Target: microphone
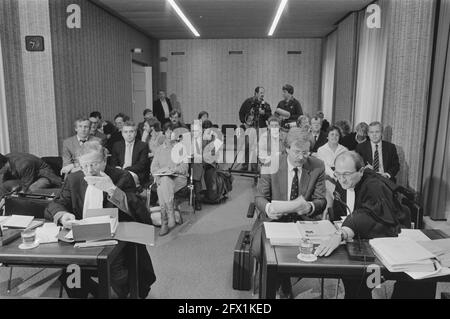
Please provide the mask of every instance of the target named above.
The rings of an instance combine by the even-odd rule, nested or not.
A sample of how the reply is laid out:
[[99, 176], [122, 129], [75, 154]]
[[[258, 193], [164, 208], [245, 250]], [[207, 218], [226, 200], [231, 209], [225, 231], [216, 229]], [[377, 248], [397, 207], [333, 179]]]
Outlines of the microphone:
[[344, 206], [349, 213], [350, 214], [352, 214], [352, 212], [345, 202], [341, 199], [341, 195], [335, 190], [333, 193], [334, 198], [341, 204]]

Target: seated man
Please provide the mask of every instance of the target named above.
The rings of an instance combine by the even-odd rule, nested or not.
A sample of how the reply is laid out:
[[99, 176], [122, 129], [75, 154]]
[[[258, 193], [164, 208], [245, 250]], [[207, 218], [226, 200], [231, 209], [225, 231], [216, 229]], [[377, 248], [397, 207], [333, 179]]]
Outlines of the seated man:
[[383, 125], [379, 122], [373, 122], [369, 124], [368, 134], [370, 140], [357, 145], [356, 150], [361, 156], [366, 164], [369, 164], [373, 170], [381, 175], [390, 179], [396, 182], [395, 178], [400, 169], [399, 159], [395, 145], [389, 142], [382, 140], [383, 132]]
[[[342, 189], [347, 190], [347, 198], [349, 189], [354, 191], [354, 200], [345, 202], [341, 199], [341, 210], [348, 210], [352, 212], [344, 221], [340, 230], [327, 241], [321, 244], [314, 253], [318, 256], [328, 256], [340, 245], [341, 241], [348, 241], [354, 239], [369, 239], [381, 237], [396, 237], [402, 228], [411, 228], [410, 216], [398, 204], [394, 198], [392, 188], [393, 183], [389, 180], [380, 176], [371, 169], [364, 167], [364, 162], [360, 155], [353, 151], [347, 151], [337, 156], [335, 163], [335, 175]], [[436, 283], [419, 281], [402, 281], [395, 284], [392, 298], [435, 298]], [[360, 278], [356, 279], [343, 279], [345, 290], [345, 298], [371, 298], [371, 291], [366, 284], [366, 279]], [[338, 215], [348, 215], [344, 212], [338, 211]]]
[[101, 119], [101, 115], [99, 112], [95, 111], [90, 113], [89, 118], [90, 123], [91, 121], [91, 128], [90, 133], [91, 135], [100, 139], [103, 146], [105, 146], [107, 141], [107, 137], [104, 133], [99, 130], [100, 129], [102, 124]]
[[28, 153], [22, 153], [14, 152], [4, 156], [0, 153], [0, 197], [18, 187], [24, 192], [33, 192], [42, 189], [55, 187], [56, 188], [61, 186], [61, 178], [55, 174], [49, 166], [40, 158]]
[[74, 124], [76, 135], [68, 138], [63, 141], [63, 152], [62, 150], [63, 167], [60, 174], [67, 174], [71, 172], [79, 171], [79, 166], [76, 160], [76, 154], [82, 144], [88, 141], [95, 140], [100, 140], [100, 139], [90, 134], [91, 128], [91, 121], [87, 118], [81, 117], [76, 120]]
[[[288, 222], [294, 222], [300, 220], [318, 220], [322, 219], [322, 213], [326, 206], [325, 191], [325, 170], [324, 163], [320, 160], [309, 156], [310, 144], [308, 137], [300, 128], [291, 128], [288, 133], [285, 141], [287, 155], [281, 154], [278, 161], [271, 161], [271, 164], [276, 166], [271, 168], [275, 172], [271, 174], [262, 174], [257, 186], [257, 192], [255, 196], [255, 204], [259, 212], [259, 217], [254, 226], [254, 232], [252, 250], [253, 257], [260, 258], [261, 236], [260, 232], [263, 222], [267, 221]], [[282, 280], [282, 291], [286, 294], [291, 294], [289, 277]], [[279, 205], [275, 206], [270, 202], [275, 201], [283, 201], [285, 205]], [[282, 206], [286, 206], [285, 210]]]
[[141, 141], [136, 138], [137, 132], [135, 124], [130, 121], [128, 121], [123, 124], [122, 131], [123, 140], [117, 142], [113, 145], [110, 164], [115, 167], [124, 169], [130, 172], [137, 186], [143, 185], [149, 180], [149, 171], [150, 163], [148, 157], [149, 149], [148, 144]]
[[[135, 221], [150, 224], [150, 218], [143, 203], [135, 196], [135, 185], [129, 172], [112, 167], [106, 166], [107, 150], [101, 146], [99, 141], [91, 141], [84, 144], [78, 152], [77, 159], [82, 170], [69, 175], [61, 191], [56, 199], [48, 205], [46, 212], [46, 218], [52, 220], [66, 228], [70, 229], [75, 221], [83, 218], [86, 209], [118, 207], [119, 211], [119, 221]], [[150, 290], [150, 286], [156, 280], [150, 257], [144, 245], [138, 245], [138, 275], [140, 279], [139, 296], [144, 299]], [[126, 297], [128, 293], [128, 274], [126, 256], [128, 247], [125, 252], [116, 257], [111, 266], [112, 285], [119, 297]], [[94, 274], [82, 268], [81, 288], [67, 288], [66, 281], [68, 275], [64, 271], [60, 278], [62, 284], [70, 297], [86, 298], [90, 291], [95, 295], [95, 283], [89, 278]]]

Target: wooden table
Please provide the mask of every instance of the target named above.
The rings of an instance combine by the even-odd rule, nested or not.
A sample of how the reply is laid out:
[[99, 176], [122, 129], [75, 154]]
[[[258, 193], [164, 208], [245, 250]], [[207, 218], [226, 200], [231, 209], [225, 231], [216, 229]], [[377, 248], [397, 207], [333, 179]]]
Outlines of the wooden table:
[[[48, 244], [41, 244], [36, 248], [28, 250], [24, 250], [17, 248], [22, 241], [20, 237], [9, 244], [0, 248], [0, 263], [9, 266], [36, 267], [41, 268], [66, 268], [68, 265], [75, 264], [81, 267], [81, 269], [95, 270], [98, 272], [99, 286], [99, 298], [111, 298], [111, 272], [110, 267], [112, 262], [118, 254], [122, 252], [126, 245], [132, 245], [131, 243], [121, 242], [114, 246], [84, 248], [74, 248], [73, 244], [61, 242]], [[130, 289], [130, 294], [132, 298], [138, 298], [137, 246], [133, 244], [132, 254], [131, 254], [129, 271]]]
[[[320, 257], [314, 262], [303, 262], [297, 259], [299, 251], [299, 247], [276, 246], [272, 246], [266, 237], [264, 227], [260, 235], [262, 236], [261, 255], [262, 261], [260, 273], [259, 297], [263, 299], [270, 299], [276, 297], [276, 292], [279, 286], [279, 276], [282, 275], [293, 277], [308, 278], [361, 278], [362, 274], [365, 273], [369, 264], [376, 264], [380, 266], [381, 274], [386, 280], [393, 280], [412, 281], [413, 279], [403, 272], [399, 273], [390, 273], [377, 258], [374, 262], [368, 262], [354, 261], [349, 259], [347, 251], [343, 245], [339, 246], [329, 257]], [[440, 239], [450, 237], [438, 230], [422, 230], [431, 239]], [[443, 276], [422, 280], [427, 281], [441, 282], [450, 281], [450, 276]]]

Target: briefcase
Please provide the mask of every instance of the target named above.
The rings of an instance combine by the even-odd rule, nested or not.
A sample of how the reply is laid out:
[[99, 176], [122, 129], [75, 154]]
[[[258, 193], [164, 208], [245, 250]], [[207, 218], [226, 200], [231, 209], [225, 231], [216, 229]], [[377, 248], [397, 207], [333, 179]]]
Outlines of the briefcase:
[[5, 197], [5, 215], [24, 215], [33, 216], [36, 218], [44, 219], [44, 214], [45, 210], [49, 203], [53, 200], [54, 196], [50, 194], [16, 194]]
[[251, 281], [253, 269], [253, 259], [251, 256], [250, 248], [251, 244], [251, 238], [250, 231], [241, 231], [237, 242], [235, 248], [234, 252], [233, 273], [233, 289], [238, 290], [251, 290]]

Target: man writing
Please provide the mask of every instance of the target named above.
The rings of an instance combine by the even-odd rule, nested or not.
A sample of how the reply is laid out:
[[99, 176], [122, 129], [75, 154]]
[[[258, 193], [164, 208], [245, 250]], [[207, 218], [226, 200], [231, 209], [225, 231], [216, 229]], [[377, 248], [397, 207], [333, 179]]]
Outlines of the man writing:
[[369, 124], [368, 136], [370, 140], [357, 145], [356, 150], [362, 157], [365, 163], [370, 165], [373, 170], [381, 175], [394, 181], [396, 176], [399, 171], [400, 167], [399, 159], [395, 145], [386, 141], [382, 141], [383, 131], [383, 125], [379, 122], [373, 122]]
[[33, 192], [42, 189], [61, 186], [61, 178], [55, 174], [49, 166], [40, 158], [28, 153], [23, 153], [13, 152], [4, 156], [0, 153], [0, 197], [14, 189], [22, 190], [24, 192]]

